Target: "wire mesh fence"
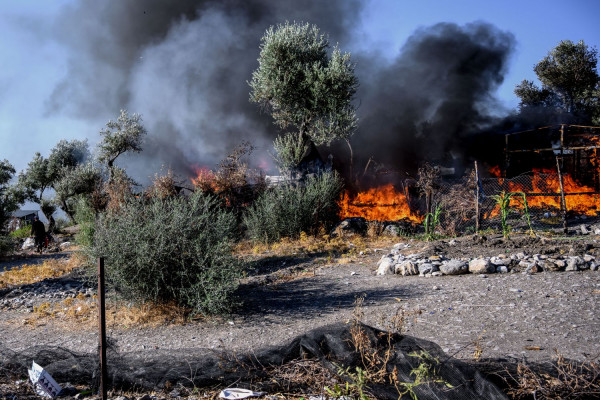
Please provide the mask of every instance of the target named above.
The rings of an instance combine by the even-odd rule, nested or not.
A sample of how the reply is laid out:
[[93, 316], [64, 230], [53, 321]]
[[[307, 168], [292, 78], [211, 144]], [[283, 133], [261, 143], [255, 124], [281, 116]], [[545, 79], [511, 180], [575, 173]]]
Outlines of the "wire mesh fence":
[[545, 171], [534, 171], [511, 178], [481, 178], [477, 180], [474, 173], [457, 180], [444, 181], [436, 187], [430, 212], [435, 212], [436, 208], [441, 210], [438, 227], [445, 234], [473, 233], [477, 230], [504, 230], [521, 231], [562, 228], [570, 218], [585, 216], [597, 216], [600, 211], [600, 194], [591, 187], [578, 183], [568, 175], [561, 177], [558, 172]]

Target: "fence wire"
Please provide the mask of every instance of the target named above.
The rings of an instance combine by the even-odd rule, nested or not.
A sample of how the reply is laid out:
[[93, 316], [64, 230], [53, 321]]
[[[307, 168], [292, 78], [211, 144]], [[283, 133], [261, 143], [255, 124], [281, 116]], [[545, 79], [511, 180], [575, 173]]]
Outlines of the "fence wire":
[[[477, 187], [474, 173], [457, 180], [447, 180], [440, 183], [433, 192], [432, 214], [438, 207], [441, 211], [438, 228], [444, 234], [472, 233], [476, 231], [477, 207], [479, 212], [479, 230], [502, 230], [502, 215], [500, 203], [505, 198], [506, 222], [512, 231], [538, 230], [559, 228], [563, 227], [560, 181], [558, 173], [538, 172], [534, 171], [511, 178], [488, 178], [478, 179], [479, 197], [476, 205]], [[569, 175], [564, 175], [563, 180], [566, 219], [584, 216], [597, 216], [600, 211], [600, 194], [591, 187], [576, 183]]]

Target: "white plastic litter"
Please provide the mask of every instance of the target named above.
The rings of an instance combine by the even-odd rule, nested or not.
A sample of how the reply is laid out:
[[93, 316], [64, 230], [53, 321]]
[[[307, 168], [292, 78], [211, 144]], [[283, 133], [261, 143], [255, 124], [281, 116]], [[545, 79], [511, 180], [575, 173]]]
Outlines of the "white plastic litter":
[[24, 250], [30, 249], [34, 247], [35, 246], [35, 242], [33, 238], [27, 238], [24, 242], [21, 249]]
[[32, 368], [28, 370], [30, 379], [35, 389], [37, 394], [41, 396], [54, 399], [60, 393], [62, 389], [60, 385], [51, 377], [51, 375], [40, 366], [33, 361], [32, 364]]
[[250, 397], [259, 397], [264, 395], [264, 392], [254, 392], [250, 390], [246, 389], [236, 388], [228, 388], [220, 391], [219, 397], [225, 399], [244, 399]]

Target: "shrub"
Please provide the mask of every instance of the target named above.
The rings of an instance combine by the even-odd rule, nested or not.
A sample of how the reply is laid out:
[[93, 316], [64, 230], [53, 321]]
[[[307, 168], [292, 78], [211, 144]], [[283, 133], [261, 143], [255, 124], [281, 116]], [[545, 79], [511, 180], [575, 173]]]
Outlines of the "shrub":
[[83, 247], [84, 251], [89, 252], [93, 244], [93, 241], [95, 229], [95, 220], [96, 214], [90, 202], [86, 198], [80, 197], [75, 207], [75, 213], [74, 217], [76, 222], [79, 226], [79, 230], [75, 236], [76, 243]]
[[31, 225], [27, 225], [23, 227], [9, 233], [10, 238], [21, 239], [25, 239], [29, 237], [31, 233]]
[[222, 202], [223, 207], [234, 212], [237, 216], [241, 216], [243, 210], [259, 196], [264, 190], [266, 186], [266, 181], [263, 173], [259, 170], [249, 168], [248, 164], [244, 161], [252, 152], [254, 148], [249, 142], [242, 142], [239, 146], [234, 149], [226, 158], [219, 163], [218, 167], [214, 172], [205, 168], [197, 169], [197, 176], [192, 181], [195, 187], [205, 192], [218, 195], [218, 197]]
[[132, 200], [118, 210], [101, 215], [97, 222], [94, 237], [94, 257], [104, 256], [106, 260], [106, 277], [125, 298], [141, 301], [149, 300], [158, 303], [174, 301], [181, 306], [203, 313], [219, 313], [228, 311], [232, 303], [231, 299], [240, 273], [239, 262], [232, 256], [229, 245], [236, 228], [234, 216], [218, 207], [218, 201], [214, 196], [197, 191], [189, 197], [143, 198]]
[[303, 185], [288, 184], [271, 189], [263, 193], [247, 211], [244, 217], [244, 224], [251, 240], [256, 241], [274, 242], [284, 237], [298, 238], [302, 232], [315, 234], [321, 226], [329, 230], [338, 219], [338, 206], [337, 201], [343, 186], [342, 180], [336, 172], [326, 172], [317, 176], [308, 177]]
[[15, 245], [15, 241], [10, 237], [0, 234], [0, 256], [3, 256], [10, 253], [14, 249]]

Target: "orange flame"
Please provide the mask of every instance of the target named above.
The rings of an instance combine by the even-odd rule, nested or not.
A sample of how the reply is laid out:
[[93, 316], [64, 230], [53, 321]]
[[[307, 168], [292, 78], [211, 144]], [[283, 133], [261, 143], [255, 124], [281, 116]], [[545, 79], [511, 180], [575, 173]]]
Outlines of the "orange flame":
[[501, 178], [502, 175], [501, 170], [499, 166], [494, 166], [489, 169], [489, 173], [494, 177], [499, 178]]
[[196, 188], [200, 188], [202, 190], [211, 190], [217, 193], [219, 189], [216, 184], [215, 175], [213, 171], [206, 167], [201, 167], [193, 166], [196, 176], [191, 178], [192, 183]]
[[366, 190], [355, 195], [351, 195], [347, 190], [339, 202], [341, 218], [358, 217], [363, 217], [368, 220], [373, 221], [394, 221], [406, 218], [418, 223], [423, 222], [423, 217], [415, 214], [410, 210], [407, 199], [404, 193], [396, 190], [392, 184], [388, 184], [383, 186]]
[[[525, 192], [527, 199], [528, 207], [533, 208], [552, 209], [561, 210], [560, 184], [557, 172], [553, 170], [543, 169], [534, 169], [530, 185], [519, 182], [508, 182], [508, 192]], [[565, 201], [567, 210], [583, 215], [595, 216], [600, 209], [600, 195], [586, 194], [573, 194], [576, 193], [584, 193], [595, 192], [594, 188], [581, 184], [569, 175], [565, 173], [563, 176], [563, 187], [565, 195]], [[523, 205], [515, 199], [511, 201], [511, 206], [522, 210]], [[497, 176], [501, 185], [503, 179], [494, 173], [498, 167], [495, 167], [494, 171], [490, 170], [490, 173]], [[527, 194], [556, 194], [553, 196], [531, 196]], [[498, 205], [491, 215], [496, 215], [499, 211]]]

